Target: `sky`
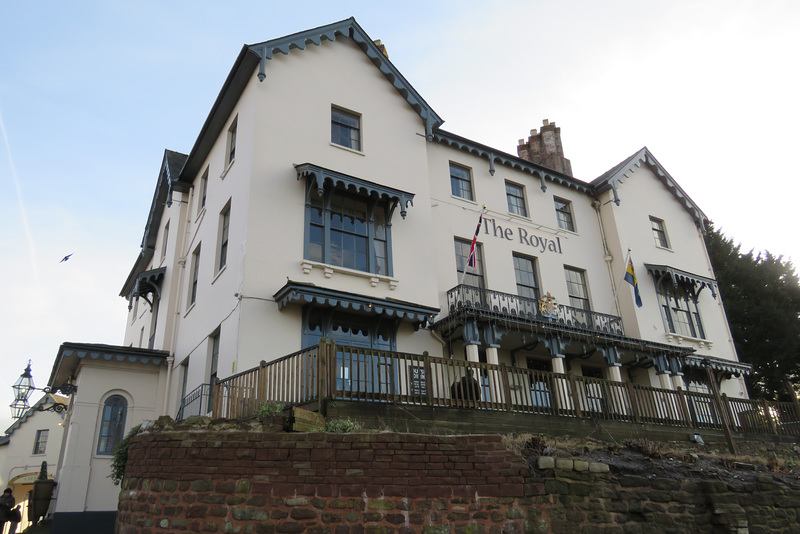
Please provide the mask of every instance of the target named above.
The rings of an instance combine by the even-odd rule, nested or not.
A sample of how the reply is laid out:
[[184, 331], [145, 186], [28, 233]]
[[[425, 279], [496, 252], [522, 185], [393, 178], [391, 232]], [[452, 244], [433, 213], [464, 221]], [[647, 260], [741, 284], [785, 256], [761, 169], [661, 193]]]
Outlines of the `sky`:
[[11, 387], [30, 359], [36, 387], [45, 387], [61, 342], [122, 344], [128, 305], [118, 294], [137, 257], [164, 149], [188, 153], [242, 45], [256, 43], [354, 16], [368, 34], [386, 44], [391, 61], [445, 121], [443, 129], [515, 155], [517, 143], [546, 119], [560, 126], [563, 146], [575, 177], [589, 182], [645, 145], [720, 230], [747, 250], [766, 251], [800, 261], [793, 204], [800, 196], [800, 171], [792, 164], [800, 139], [800, 3], [795, 0], [674, 0], [669, 2], [576, 0], [347, 2], [305, 2], [172, 0], [0, 2], [0, 245], [5, 254], [0, 266], [0, 357], [6, 373], [0, 381], [0, 431], [10, 425]]

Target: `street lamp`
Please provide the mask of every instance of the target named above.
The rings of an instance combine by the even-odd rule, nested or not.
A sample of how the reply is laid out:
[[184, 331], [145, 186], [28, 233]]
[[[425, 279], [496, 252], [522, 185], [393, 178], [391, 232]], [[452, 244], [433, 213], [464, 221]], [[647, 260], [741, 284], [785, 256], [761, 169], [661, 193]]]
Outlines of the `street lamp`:
[[[44, 387], [46, 388], [35, 388], [32, 378], [30, 360], [26, 368], [12, 387], [14, 394], [14, 401], [10, 406], [12, 413], [12, 418], [17, 419], [21, 418], [29, 409], [28, 399], [34, 390], [38, 391], [42, 391], [48, 394], [60, 391], [65, 395], [70, 395], [77, 392], [77, 386], [67, 383], [63, 384], [56, 388]], [[60, 413], [66, 410], [67, 406], [66, 404], [56, 402], [47, 407], [37, 406], [37, 411], [52, 411]]]

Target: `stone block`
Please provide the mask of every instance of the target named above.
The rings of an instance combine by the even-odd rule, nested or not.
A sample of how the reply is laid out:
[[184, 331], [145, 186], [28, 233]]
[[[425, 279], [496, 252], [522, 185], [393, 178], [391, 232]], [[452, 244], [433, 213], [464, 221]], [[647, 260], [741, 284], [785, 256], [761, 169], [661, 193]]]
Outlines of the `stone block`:
[[551, 457], [541, 456], [538, 459], [538, 469], [551, 469], [555, 468], [555, 458]]
[[572, 459], [560, 458], [555, 459], [555, 465], [556, 469], [567, 470], [572, 470], [574, 466], [574, 463]]
[[589, 472], [594, 473], [608, 473], [610, 469], [608, 465], [603, 463], [593, 462], [589, 462]]

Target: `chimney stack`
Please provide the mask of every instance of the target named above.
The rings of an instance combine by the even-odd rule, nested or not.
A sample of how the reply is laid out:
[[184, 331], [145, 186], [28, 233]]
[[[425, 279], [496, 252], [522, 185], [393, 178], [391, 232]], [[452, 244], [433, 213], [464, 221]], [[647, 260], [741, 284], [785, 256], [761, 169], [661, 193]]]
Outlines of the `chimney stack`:
[[565, 158], [561, 141], [560, 128], [556, 127], [555, 122], [551, 123], [545, 118], [540, 133], [535, 129], [531, 130], [527, 143], [523, 139], [519, 140], [518, 153], [519, 157], [572, 177], [571, 161]]
[[378, 39], [373, 41], [373, 42], [379, 50], [387, 59], [389, 58], [387, 49], [380, 39]]

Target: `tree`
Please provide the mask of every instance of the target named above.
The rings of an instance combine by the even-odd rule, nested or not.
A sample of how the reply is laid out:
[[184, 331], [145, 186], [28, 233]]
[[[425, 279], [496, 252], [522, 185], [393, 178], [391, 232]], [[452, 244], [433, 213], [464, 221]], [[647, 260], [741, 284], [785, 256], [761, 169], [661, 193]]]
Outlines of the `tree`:
[[737, 244], [710, 225], [706, 237], [706, 243], [730, 324], [735, 346], [741, 361], [753, 364], [754, 374], [746, 379], [751, 397], [775, 400], [786, 400], [788, 393], [784, 385], [788, 379], [797, 389], [800, 385], [800, 281], [791, 262], [766, 251], [755, 255], [752, 250], [745, 254], [740, 251], [741, 245]]

